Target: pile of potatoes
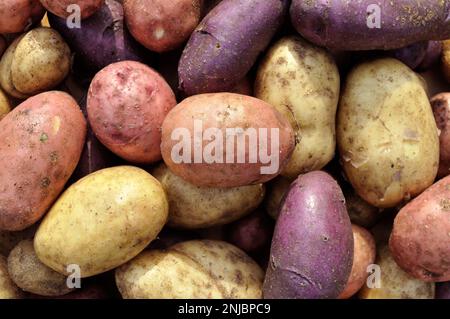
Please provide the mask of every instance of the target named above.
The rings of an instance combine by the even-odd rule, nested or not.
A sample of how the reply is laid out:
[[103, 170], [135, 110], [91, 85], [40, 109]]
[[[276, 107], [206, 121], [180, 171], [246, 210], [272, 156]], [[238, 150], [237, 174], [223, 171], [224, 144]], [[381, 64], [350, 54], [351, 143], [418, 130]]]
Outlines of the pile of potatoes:
[[450, 23], [450, 0], [422, 3], [406, 0], [379, 3], [384, 14], [381, 29], [368, 26], [377, 21], [376, 12], [367, 11], [373, 1], [229, 0], [7, 0], [0, 3], [0, 299], [111, 299], [186, 299], [209, 298], [252, 299], [450, 299]]

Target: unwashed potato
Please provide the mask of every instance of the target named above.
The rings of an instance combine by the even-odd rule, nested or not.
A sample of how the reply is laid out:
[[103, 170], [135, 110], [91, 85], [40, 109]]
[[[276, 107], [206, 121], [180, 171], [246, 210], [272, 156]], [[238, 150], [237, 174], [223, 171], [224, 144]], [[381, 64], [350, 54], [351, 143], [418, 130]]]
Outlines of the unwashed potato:
[[32, 240], [25, 240], [18, 243], [8, 256], [8, 271], [15, 284], [23, 290], [28, 292], [44, 296], [59, 296], [64, 295], [72, 291], [74, 289], [68, 287], [66, 277], [44, 265], [38, 258], [35, 253]]
[[350, 277], [344, 290], [339, 296], [340, 299], [344, 299], [349, 298], [358, 292], [365, 283], [369, 274], [367, 271], [368, 267], [374, 263], [376, 256], [376, 248], [375, 241], [369, 231], [357, 225], [352, 225], [353, 236], [354, 240], [354, 253], [353, 264]]
[[280, 205], [292, 182], [292, 180], [286, 177], [280, 175], [274, 179], [274, 180], [267, 184], [267, 194], [264, 202], [265, 208], [267, 212], [275, 221], [278, 217], [280, 209]]
[[443, 177], [450, 174], [450, 93], [442, 93], [435, 96], [431, 99], [431, 103], [437, 126], [440, 131], [439, 139], [440, 141], [440, 157], [439, 164], [438, 177]]
[[221, 298], [230, 299], [258, 299], [262, 297], [262, 284], [264, 275], [262, 269], [249, 257], [244, 252], [230, 244], [220, 241], [196, 240], [177, 244], [164, 251], [153, 250], [144, 252], [134, 259], [116, 270], [116, 283], [123, 298], [128, 299], [195, 299], [212, 298], [217, 299]]
[[17, 33], [25, 31], [29, 27], [35, 22], [39, 22], [45, 12], [39, 0], [4, 0], [0, 2], [0, 34]]
[[32, 239], [37, 229], [37, 225], [36, 224], [26, 229], [21, 231], [6, 231], [0, 230], [0, 255], [8, 256], [11, 250], [20, 242], [27, 239]]
[[8, 113], [9, 113], [11, 109], [11, 105], [9, 99], [2, 90], [0, 87], [0, 120]]
[[11, 279], [8, 273], [7, 264], [7, 259], [2, 255], [0, 255], [0, 299], [21, 299], [23, 298], [23, 294], [21, 290], [17, 287]]
[[[383, 245], [377, 249], [377, 257], [374, 265], [380, 266], [375, 268], [374, 267], [375, 273], [370, 274], [366, 284], [365, 284], [357, 296], [361, 299], [433, 299], [435, 292], [435, 283], [427, 283], [410, 276], [399, 267], [394, 260], [387, 246]], [[380, 280], [379, 285], [377, 287], [377, 281]]]
[[[42, 4], [47, 10], [60, 17], [65, 18], [79, 13], [81, 19], [85, 19], [93, 14], [100, 8], [104, 1], [105, 0], [57, 0], [59, 1], [51, 0], [40, 0]], [[75, 10], [73, 5], [77, 5], [79, 10]]]
[[80, 265], [81, 277], [89, 277], [113, 269], [135, 257], [154, 239], [161, 230], [166, 222], [168, 214], [168, 202], [162, 186], [155, 178], [143, 170], [135, 167], [127, 166], [119, 166], [105, 169], [95, 172], [80, 180], [67, 189], [49, 211], [39, 227], [34, 240], [35, 251], [39, 259], [46, 265], [62, 274], [69, 274], [65, 266], [72, 264]]
[[203, 228], [227, 224], [239, 219], [248, 214], [258, 207], [264, 198], [265, 188], [263, 184], [259, 184], [233, 188], [217, 188], [197, 187], [185, 181], [171, 172], [164, 163], [159, 166], [151, 174], [160, 181], [166, 192], [169, 200], [169, 219], [168, 224], [173, 227], [190, 229]]
[[342, 164], [346, 175], [358, 194], [371, 205], [382, 208], [393, 207], [410, 198], [419, 194], [432, 184], [437, 174], [439, 162], [439, 148], [438, 131], [427, 95], [420, 80], [412, 70], [397, 60], [390, 58], [384, 58], [360, 64], [349, 74], [341, 100], [338, 113], [337, 136]]
[[272, 105], [289, 120], [296, 134], [296, 147], [287, 166], [282, 174], [290, 178], [295, 178], [300, 174], [322, 169], [334, 156], [336, 144], [335, 121], [340, 89], [340, 79], [338, 69], [331, 55], [325, 50], [310, 44], [299, 37], [292, 36], [281, 39], [270, 49], [259, 68], [255, 84], [255, 97], [265, 101]]
[[442, 66], [443, 72], [448, 82], [450, 83], [450, 40], [447, 40], [443, 42], [442, 64]]
[[189, 37], [200, 22], [201, 8], [201, 0], [124, 0], [124, 8], [127, 26], [134, 38], [150, 50], [157, 52], [164, 52], [176, 49], [182, 45]]

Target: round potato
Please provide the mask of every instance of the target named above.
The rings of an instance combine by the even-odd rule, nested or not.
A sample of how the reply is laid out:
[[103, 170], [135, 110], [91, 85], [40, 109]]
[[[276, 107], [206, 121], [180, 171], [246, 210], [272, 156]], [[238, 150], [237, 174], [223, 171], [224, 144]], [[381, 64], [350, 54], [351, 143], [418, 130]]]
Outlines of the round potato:
[[363, 286], [358, 295], [359, 299], [433, 299], [435, 292], [435, 283], [427, 283], [410, 276], [399, 267], [394, 260], [387, 246], [383, 245], [377, 249], [377, 257], [375, 263], [378, 267], [374, 267], [374, 272], [370, 274], [367, 280], [367, 284]]
[[259, 68], [255, 84], [255, 96], [267, 102], [272, 105], [289, 120], [296, 134], [296, 146], [289, 162], [282, 174], [290, 178], [295, 178], [300, 174], [322, 169], [334, 157], [336, 145], [335, 121], [340, 89], [340, 78], [337, 66], [332, 56], [325, 50], [310, 44], [299, 37], [292, 36], [281, 39], [270, 49]]
[[9, 101], [9, 99], [1, 89], [0, 90], [0, 120], [8, 113], [9, 113], [11, 109], [11, 105]]
[[123, 298], [128, 299], [197, 299], [201, 298], [250, 299], [258, 299], [262, 297], [262, 284], [264, 275], [262, 269], [249, 257], [244, 252], [230, 244], [220, 241], [196, 240], [177, 244], [164, 251], [157, 250], [144, 252], [134, 259], [116, 270], [116, 283]]
[[17, 33], [25, 31], [31, 24], [40, 20], [44, 14], [45, 11], [41, 4], [39, 0], [5, 0], [0, 2], [0, 34]]
[[67, 286], [66, 277], [63, 275], [51, 269], [40, 262], [35, 253], [32, 240], [24, 240], [19, 243], [11, 252], [8, 257], [8, 270], [11, 278], [18, 287], [25, 291], [39, 295], [46, 296], [59, 296], [67, 294], [73, 290]]
[[166, 191], [169, 201], [169, 220], [168, 224], [173, 227], [190, 229], [203, 228], [227, 224], [239, 219], [256, 209], [263, 200], [265, 192], [265, 188], [263, 184], [259, 184], [233, 188], [217, 188], [197, 187], [185, 181], [171, 172], [164, 163], [162, 164], [151, 173], [161, 182]]
[[164, 52], [176, 49], [182, 45], [189, 37], [200, 21], [201, 9], [201, 0], [124, 0], [124, 10], [128, 29], [135, 39], [150, 50], [158, 52]]
[[352, 225], [353, 236], [354, 240], [354, 254], [352, 270], [346, 287], [339, 297], [341, 299], [349, 298], [358, 292], [365, 283], [369, 273], [367, 271], [368, 267], [374, 263], [376, 256], [376, 245], [372, 235], [365, 229], [356, 225]]
[[68, 274], [67, 265], [75, 264], [79, 266], [81, 271], [81, 277], [89, 277], [115, 268], [131, 259], [141, 252], [157, 235], [161, 230], [166, 222], [168, 215], [168, 203], [165, 192], [159, 182], [144, 170], [129, 166], [120, 166], [104, 169], [90, 174], [67, 189], [50, 210], [39, 227], [34, 240], [34, 245], [37, 256], [44, 264], [62, 274]]
[[23, 295], [21, 291], [14, 283], [11, 279], [8, 273], [7, 264], [7, 259], [2, 255], [0, 255], [0, 299], [22, 299]]
[[438, 177], [442, 177], [446, 176], [450, 174], [450, 93], [442, 93], [435, 96], [431, 99], [431, 103], [437, 126], [440, 131], [439, 139], [440, 143], [440, 157], [439, 164]]
[[284, 196], [287, 192], [290, 186], [293, 181], [290, 179], [280, 175], [268, 184], [267, 195], [265, 201], [265, 208], [267, 212], [275, 221], [278, 217], [282, 200]]
[[63, 18], [66, 18], [75, 14], [79, 14], [81, 19], [84, 19], [94, 14], [103, 4], [104, 0], [57, 0], [59, 1], [51, 0], [40, 0], [42, 4], [47, 10], [56, 15]]
[[94, 132], [100, 141], [114, 153], [130, 162], [145, 164], [152, 163], [161, 160], [161, 128], [163, 121], [167, 114], [177, 103], [173, 92], [170, 87], [160, 75], [147, 66], [138, 62], [130, 61], [122, 61], [108, 66], [99, 72], [93, 79], [89, 89], [87, 104], [87, 110], [90, 124]]
[[294, 131], [286, 118], [268, 103], [252, 97], [231, 93], [214, 93], [193, 96], [186, 99], [175, 107], [167, 116], [162, 127], [162, 140], [161, 149], [164, 161], [172, 172], [194, 185], [208, 187], [237, 187], [266, 182], [276, 177], [285, 167], [294, 148]]
[[371, 205], [382, 208], [393, 207], [419, 194], [432, 184], [437, 174], [439, 159], [439, 148], [438, 131], [427, 95], [420, 80], [412, 70], [397, 60], [389, 58], [375, 60], [358, 65], [349, 75], [340, 103], [338, 114], [337, 136], [343, 168], [349, 180], [358, 194]]

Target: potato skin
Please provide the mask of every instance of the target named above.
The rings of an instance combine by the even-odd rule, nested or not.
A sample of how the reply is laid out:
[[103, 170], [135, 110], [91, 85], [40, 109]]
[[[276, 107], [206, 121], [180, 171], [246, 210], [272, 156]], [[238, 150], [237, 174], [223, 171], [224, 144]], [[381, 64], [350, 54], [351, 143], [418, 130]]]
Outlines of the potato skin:
[[25, 291], [44, 296], [60, 296], [68, 293], [73, 290], [67, 286], [66, 279], [64, 275], [58, 273], [44, 265], [37, 257], [35, 253], [32, 240], [25, 240], [18, 243], [8, 256], [8, 270], [11, 277], [15, 284]]
[[9, 99], [2, 90], [0, 87], [0, 120], [4, 117], [5, 117], [7, 113], [9, 113], [11, 109], [11, 105], [9, 101]]
[[[270, 105], [263, 101], [249, 96], [230, 93], [214, 93], [194, 96], [186, 99], [176, 106], [167, 116], [162, 127], [162, 140], [161, 149], [163, 158], [166, 164], [172, 172], [194, 185], [208, 187], [236, 187], [263, 183], [276, 177], [284, 168], [294, 148], [294, 132], [287, 119]], [[268, 147], [278, 144], [279, 148], [279, 167], [276, 173], [261, 174], [261, 168], [265, 166], [258, 158], [256, 163], [251, 163], [248, 159], [243, 163], [226, 163], [227, 154], [225, 144], [227, 128], [241, 128], [248, 132], [250, 128], [256, 130], [267, 129], [267, 143]], [[200, 164], [195, 164], [195, 148], [191, 155], [190, 163], [176, 163], [172, 157], [172, 152], [180, 142], [171, 138], [174, 131], [181, 128], [188, 131], [191, 138], [190, 144], [194, 145], [195, 124], [197, 120], [201, 121], [203, 128], [203, 135], [208, 128], [218, 128], [222, 134], [224, 142], [223, 147], [223, 163], [216, 162], [209, 164], [203, 159]], [[271, 129], [278, 129], [279, 135], [278, 141], [271, 136]], [[234, 162], [237, 162], [237, 143], [235, 143]], [[249, 154], [248, 142], [245, 151], [246, 159]], [[205, 140], [202, 147], [206, 147], [210, 142]]]
[[226, 299], [260, 299], [262, 295], [262, 283], [264, 274], [261, 268], [249, 257], [244, 252], [230, 244], [221, 241], [201, 240], [195, 240], [177, 244], [165, 251], [152, 250], [144, 252], [134, 259], [116, 270], [116, 283], [124, 299], [197, 299], [201, 298]]
[[150, 50], [161, 53], [176, 49], [182, 45], [189, 37], [200, 22], [201, 4], [201, 0], [124, 0], [124, 9], [128, 28], [135, 39]]
[[38, 0], [9, 0], [5, 1], [0, 1], [0, 34], [4, 34], [15, 33], [23, 32], [30, 24], [30, 19], [32, 22], [36, 22], [40, 20], [44, 14], [44, 9]]
[[340, 299], [346, 299], [356, 294], [365, 283], [369, 273], [367, 272], [368, 266], [375, 262], [376, 254], [376, 248], [375, 241], [369, 231], [357, 225], [352, 225], [353, 236], [354, 240], [354, 254], [352, 270], [346, 287], [343, 292], [339, 296]]
[[15, 88], [13, 83], [12, 76], [11, 67], [14, 57], [15, 51], [21, 39], [26, 35], [24, 34], [15, 39], [8, 47], [4, 53], [0, 60], [0, 84], [4, 91], [9, 95], [16, 98], [21, 99], [25, 99], [29, 96], [19, 91]]
[[166, 165], [160, 164], [151, 174], [160, 181], [165, 190], [169, 200], [169, 218], [168, 225], [172, 227], [186, 229], [193, 229], [204, 228], [227, 224], [239, 219], [256, 209], [263, 200], [265, 193], [265, 186], [261, 184], [232, 188], [217, 188], [197, 187], [185, 181], [171, 172]]
[[269, 103], [289, 119], [296, 134], [296, 147], [289, 163], [282, 174], [290, 178], [295, 178], [300, 174], [322, 169], [334, 156], [336, 145], [335, 121], [340, 89], [340, 79], [338, 69], [331, 55], [323, 49], [313, 46], [299, 37], [289, 36], [278, 41], [269, 51], [259, 67], [255, 85], [255, 96]]
[[0, 229], [14, 231], [22, 230], [30, 226], [40, 219], [60, 193], [77, 165], [83, 146], [86, 133], [86, 122], [75, 100], [65, 92], [51, 91], [30, 98], [21, 104], [0, 121], [0, 130], [4, 136], [0, 141]]
[[393, 207], [420, 193], [433, 183], [437, 173], [439, 158], [439, 147], [438, 132], [427, 95], [420, 80], [411, 69], [395, 59], [385, 58], [360, 64], [349, 74], [338, 110], [337, 131], [337, 139], [344, 171], [359, 196], [373, 206], [384, 208]]
[[122, 61], [108, 66], [99, 72], [92, 81], [89, 90], [87, 102], [87, 110], [90, 124], [94, 132], [100, 141], [114, 153], [130, 162], [148, 164], [159, 161], [161, 157], [161, 127], [164, 119], [169, 112], [177, 103], [173, 92], [170, 87], [158, 73], [145, 65], [134, 61]]
[[433, 299], [435, 292], [435, 283], [427, 283], [412, 277], [402, 270], [395, 262], [389, 250], [388, 246], [382, 245], [377, 248], [377, 257], [375, 262], [380, 268], [381, 288], [370, 288], [365, 284], [358, 294], [359, 299]]
[[2, 255], [0, 255], [0, 299], [21, 299], [23, 298], [23, 294], [21, 290], [17, 287], [11, 279], [8, 273], [7, 264], [7, 259]]
[[325, 172], [315, 171], [300, 176], [291, 186], [283, 201], [272, 241], [269, 264], [264, 283], [264, 299], [314, 299], [337, 298], [344, 289], [351, 273], [353, 258], [353, 237], [351, 225], [345, 206], [345, 199], [339, 186], [335, 180]]
[[389, 244], [393, 257], [400, 267], [413, 276], [424, 281], [441, 282], [450, 280], [450, 217], [449, 213], [450, 207], [450, 176], [447, 176], [430, 187], [425, 191], [402, 208], [395, 218], [393, 230], [391, 234]]
[[[62, 274], [67, 274], [66, 265], [75, 264], [80, 266], [82, 278], [89, 277], [115, 268], [133, 258], [143, 250], [157, 235], [161, 230], [167, 219], [168, 213], [168, 202], [163, 189], [158, 181], [144, 170], [129, 166], [119, 166], [98, 171], [87, 176], [68, 188], [53, 206], [42, 222], [35, 236], [34, 245], [37, 256], [46, 265]], [[82, 231], [83, 236], [77, 236]], [[109, 238], [105, 243], [104, 238]]]
[[52, 0], [40, 0], [42, 5], [49, 11], [54, 14], [62, 18], [66, 18], [70, 16], [74, 12], [67, 12], [68, 7], [74, 4], [80, 6], [81, 19], [85, 19], [92, 15], [100, 8], [104, 1], [105, 0], [60, 0], [56, 1]]
[[450, 93], [442, 93], [435, 96], [431, 99], [431, 103], [433, 111], [437, 126], [440, 131], [439, 139], [440, 143], [440, 157], [439, 164], [438, 177], [442, 177], [446, 176], [450, 174]]
[[277, 30], [282, 24], [290, 2], [286, 0], [223, 0], [206, 16], [194, 31], [184, 51], [179, 64], [179, 81], [180, 89], [188, 96], [203, 93], [222, 92], [231, 90], [249, 71], [255, 62], [258, 56], [268, 45]]

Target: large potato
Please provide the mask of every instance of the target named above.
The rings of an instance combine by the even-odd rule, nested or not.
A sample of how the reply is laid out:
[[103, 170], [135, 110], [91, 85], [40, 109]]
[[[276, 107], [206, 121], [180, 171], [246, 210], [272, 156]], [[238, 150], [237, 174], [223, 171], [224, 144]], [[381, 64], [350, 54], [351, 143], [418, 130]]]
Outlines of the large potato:
[[400, 210], [395, 219], [392, 233], [389, 242], [391, 251], [394, 258], [400, 267], [413, 276], [421, 280], [437, 282], [450, 281], [450, 176], [447, 176], [436, 183], [410, 202]]
[[[63, 18], [66, 18], [74, 14], [78, 13], [80, 14], [80, 18], [84, 19], [90, 16], [96, 12], [103, 4], [104, 0], [57, 0], [59, 1], [51, 0], [40, 0], [42, 4], [46, 9], [54, 14]], [[80, 11], [74, 10], [73, 4], [74, 5], [78, 6], [79, 10]]]
[[168, 212], [168, 204], [166, 196], [162, 187], [158, 181], [142, 169], [128, 166], [119, 166], [98, 171], [87, 176], [68, 188], [53, 206], [42, 222], [35, 236], [34, 243], [37, 256], [46, 265], [62, 274], [68, 274], [66, 267], [71, 264], [79, 265], [82, 277], [89, 277], [115, 268], [131, 259], [141, 252], [159, 233], [167, 220]]
[[236, 187], [263, 183], [274, 178], [283, 170], [294, 148], [294, 132], [287, 119], [269, 104], [261, 100], [248, 96], [230, 93], [214, 93], [193, 96], [186, 99], [175, 107], [167, 116], [162, 127], [162, 140], [161, 149], [164, 161], [172, 172], [189, 182], [197, 186], [216, 187]]
[[21, 104], [0, 121], [0, 131], [4, 137], [0, 141], [0, 229], [13, 231], [22, 230], [30, 226], [40, 219], [60, 193], [74, 170], [80, 157], [86, 134], [86, 122], [80, 109], [75, 100], [65, 92], [51, 91], [34, 96]]
[[2, 255], [0, 255], [0, 299], [20, 299], [24, 296], [23, 295], [21, 291], [14, 283], [11, 279], [8, 273], [7, 264], [7, 259]]
[[[387, 246], [383, 245], [377, 249], [377, 257], [375, 263], [379, 268], [380, 273], [374, 273], [369, 275], [368, 281], [372, 286], [365, 284], [357, 296], [362, 299], [434, 299], [435, 287], [434, 283], [427, 283], [412, 277], [403, 271], [395, 262]], [[377, 280], [380, 280], [377, 287]]]
[[116, 281], [123, 298], [128, 299], [197, 299], [202, 298], [253, 299], [262, 298], [262, 283], [264, 274], [261, 268], [249, 257], [244, 252], [230, 244], [221, 241], [197, 240], [177, 244], [165, 251], [147, 251], [116, 270]]
[[347, 177], [359, 195], [371, 205], [382, 208], [393, 207], [420, 193], [433, 183], [437, 173], [439, 158], [439, 149], [438, 132], [428, 98], [421, 82], [414, 72], [396, 59], [386, 58], [364, 63], [358, 66], [349, 74], [339, 107], [337, 133], [341, 160]]
[[37, 257], [34, 250], [32, 240], [25, 240], [18, 243], [8, 256], [8, 270], [11, 278], [18, 287], [25, 291], [44, 296], [60, 296], [69, 293], [73, 289], [68, 287], [66, 277], [44, 265]]
[[9, 101], [9, 99], [4, 93], [0, 87], [0, 120], [8, 113], [9, 113], [11, 109], [11, 105]]
[[227, 224], [240, 218], [256, 209], [263, 199], [265, 192], [265, 188], [263, 184], [259, 184], [233, 188], [217, 188], [197, 187], [185, 181], [171, 172], [166, 165], [162, 164], [151, 173], [161, 182], [167, 194], [169, 201], [169, 220], [168, 224], [173, 227], [190, 229], [203, 228]]
[[34, 22], [40, 21], [45, 12], [39, 0], [4, 0], [0, 2], [0, 34], [17, 33], [22, 32]]
[[339, 98], [340, 82], [339, 72], [332, 56], [326, 51], [310, 44], [298, 37], [290, 36], [282, 39], [270, 49], [259, 68], [255, 84], [255, 96], [269, 103], [289, 119], [296, 134], [296, 147], [288, 164], [282, 174], [291, 178], [295, 178], [300, 174], [315, 170], [321, 170], [334, 156], [336, 143], [335, 124], [336, 112]]

